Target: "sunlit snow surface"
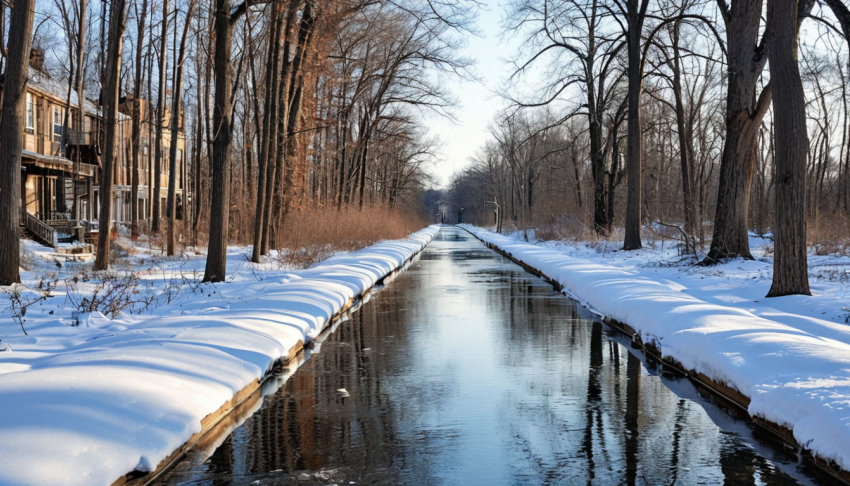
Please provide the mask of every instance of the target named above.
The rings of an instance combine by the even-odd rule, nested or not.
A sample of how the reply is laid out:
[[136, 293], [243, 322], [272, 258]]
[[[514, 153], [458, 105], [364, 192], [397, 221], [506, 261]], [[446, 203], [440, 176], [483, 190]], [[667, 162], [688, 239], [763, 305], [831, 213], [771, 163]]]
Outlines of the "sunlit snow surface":
[[238, 276], [225, 284], [209, 284], [179, 295], [169, 303], [140, 315], [123, 315], [111, 321], [99, 314], [72, 318], [70, 305], [59, 295], [27, 312], [27, 337], [12, 318], [6, 295], [0, 303], [0, 485], [108, 485], [131, 470], [150, 470], [202, 428], [201, 420], [227, 402], [235, 393], [263, 375], [299, 341], [307, 341], [319, 334], [329, 319], [347, 303], [423, 248], [440, 229], [433, 225], [402, 240], [383, 242], [353, 253], [336, 256], [303, 271], [251, 270], [242, 250], [228, 255], [230, 271]]
[[[694, 369], [735, 388], [751, 398], [749, 413], [789, 427], [797, 441], [821, 457], [835, 460], [844, 470], [850, 470], [850, 326], [838, 319], [842, 312], [842, 295], [846, 296], [850, 283], [813, 283], [813, 297], [798, 296], [764, 299], [769, 287], [770, 262], [735, 260], [720, 266], [696, 270], [684, 265], [664, 267], [657, 264], [667, 256], [661, 249], [626, 252], [597, 251], [580, 244], [531, 244], [471, 226], [465, 228], [563, 285], [565, 291], [584, 304], [603, 315], [625, 323], [638, 331], [645, 341], [655, 342], [665, 356], [673, 357], [689, 369]], [[839, 264], [848, 258], [832, 257]]]

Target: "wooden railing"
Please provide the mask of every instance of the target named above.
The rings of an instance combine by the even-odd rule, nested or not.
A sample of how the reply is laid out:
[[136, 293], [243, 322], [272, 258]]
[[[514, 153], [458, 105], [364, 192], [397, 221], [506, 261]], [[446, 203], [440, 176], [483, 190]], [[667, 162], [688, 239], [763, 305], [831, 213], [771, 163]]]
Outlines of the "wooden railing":
[[84, 163], [78, 163], [77, 166], [77, 174], [81, 176], [94, 177], [98, 166], [92, 164]]
[[39, 219], [22, 208], [20, 208], [20, 216], [22, 225], [40, 240], [52, 247], [56, 248], [58, 245], [58, 237], [55, 229], [41, 221]]

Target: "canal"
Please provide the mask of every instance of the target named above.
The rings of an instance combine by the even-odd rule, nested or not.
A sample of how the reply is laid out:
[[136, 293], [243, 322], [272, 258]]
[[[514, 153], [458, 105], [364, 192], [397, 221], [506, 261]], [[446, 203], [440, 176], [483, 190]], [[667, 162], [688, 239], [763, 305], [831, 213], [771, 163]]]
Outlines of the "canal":
[[696, 391], [689, 381], [664, 374], [618, 336], [545, 282], [490, 250], [461, 229], [447, 226], [409, 267], [324, 338], [307, 360], [274, 392], [204, 460], [186, 460], [160, 481], [169, 485], [396, 484], [424, 485], [485, 484], [546, 484], [749, 485], [818, 484], [798, 461], [758, 441], [744, 421], [738, 421]]

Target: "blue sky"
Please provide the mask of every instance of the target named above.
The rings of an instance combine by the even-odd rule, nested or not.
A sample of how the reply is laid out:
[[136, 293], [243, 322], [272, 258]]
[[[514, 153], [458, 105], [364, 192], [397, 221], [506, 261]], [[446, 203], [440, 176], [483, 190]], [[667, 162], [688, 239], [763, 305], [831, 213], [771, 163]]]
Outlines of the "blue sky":
[[481, 82], [456, 80], [451, 88], [460, 104], [452, 111], [456, 118], [454, 122], [443, 118], [429, 117], [426, 123], [431, 135], [437, 135], [443, 144], [441, 158], [432, 170], [439, 185], [445, 185], [453, 174], [468, 164], [469, 160], [488, 138], [487, 128], [497, 111], [506, 104], [496, 93], [501, 81], [511, 72], [503, 59], [510, 56], [513, 51], [506, 43], [500, 42], [500, 23], [503, 13], [504, 0], [492, 0], [487, 2], [486, 10], [480, 12], [478, 22], [479, 37], [469, 36], [467, 45], [461, 55], [475, 60], [474, 70]]

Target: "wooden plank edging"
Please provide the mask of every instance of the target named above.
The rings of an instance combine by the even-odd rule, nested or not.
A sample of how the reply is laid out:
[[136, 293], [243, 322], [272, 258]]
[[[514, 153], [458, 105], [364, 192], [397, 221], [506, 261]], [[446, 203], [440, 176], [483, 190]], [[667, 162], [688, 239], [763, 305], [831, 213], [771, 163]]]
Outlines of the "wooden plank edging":
[[314, 338], [306, 342], [300, 340], [288, 351], [287, 356], [278, 359], [264, 374], [260, 379], [256, 379], [241, 389], [218, 409], [201, 420], [201, 430], [161, 461], [153, 471], [145, 473], [131, 471], [113, 482], [110, 486], [143, 486], [151, 484], [160, 478], [186, 457], [189, 452], [204, 442], [212, 442], [214, 433], [228, 431], [224, 426], [231, 419], [235, 412], [243, 409], [261, 399], [261, 385], [271, 377], [274, 370], [284, 367], [300, 358], [314, 341], [326, 335], [341, 318], [377, 286], [383, 284], [408, 268], [409, 264], [431, 243], [433, 236], [424, 245], [394, 269], [378, 279], [374, 284], [346, 302], [325, 324], [319, 334]]

